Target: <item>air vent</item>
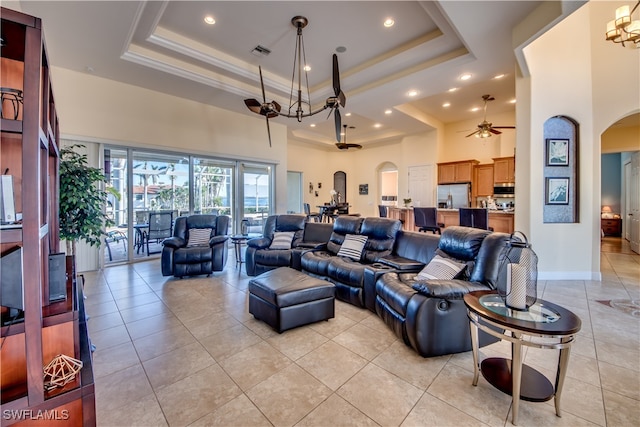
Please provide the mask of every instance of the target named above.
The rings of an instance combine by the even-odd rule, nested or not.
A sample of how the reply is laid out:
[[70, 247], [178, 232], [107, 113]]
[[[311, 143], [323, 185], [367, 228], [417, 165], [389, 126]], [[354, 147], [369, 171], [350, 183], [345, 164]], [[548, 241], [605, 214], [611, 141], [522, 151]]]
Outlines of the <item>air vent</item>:
[[261, 56], [266, 56], [270, 54], [271, 52], [269, 49], [263, 46], [259, 45], [258, 45], [251, 51], [254, 55], [258, 56], [263, 55]]

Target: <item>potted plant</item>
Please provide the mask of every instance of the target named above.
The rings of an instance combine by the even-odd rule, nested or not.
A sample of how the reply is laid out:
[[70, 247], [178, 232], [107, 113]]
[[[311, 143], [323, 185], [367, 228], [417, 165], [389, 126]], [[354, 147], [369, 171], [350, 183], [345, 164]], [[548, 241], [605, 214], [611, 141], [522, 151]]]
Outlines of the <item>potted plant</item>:
[[403, 201], [405, 208], [409, 208], [412, 201], [412, 199], [410, 198], [404, 198]]
[[66, 241], [67, 255], [76, 255], [76, 241], [83, 240], [91, 246], [100, 246], [101, 238], [105, 233], [105, 226], [113, 225], [113, 221], [108, 217], [104, 209], [108, 192], [100, 188], [99, 184], [107, 181], [103, 171], [88, 165], [87, 156], [74, 150], [85, 146], [76, 144], [60, 149], [60, 199], [59, 208], [60, 230], [60, 238]]

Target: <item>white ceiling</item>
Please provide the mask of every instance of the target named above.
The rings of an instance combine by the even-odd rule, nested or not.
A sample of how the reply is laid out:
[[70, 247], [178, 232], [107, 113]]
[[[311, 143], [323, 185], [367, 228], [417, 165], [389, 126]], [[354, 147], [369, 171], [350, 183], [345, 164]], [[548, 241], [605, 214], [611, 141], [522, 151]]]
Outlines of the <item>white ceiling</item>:
[[[3, 5], [42, 18], [50, 60], [53, 65], [127, 83], [218, 106], [244, 114], [251, 114], [242, 101], [246, 98], [262, 99], [257, 65], [262, 65], [267, 98], [288, 107], [296, 30], [290, 22], [293, 16], [304, 15], [310, 22], [303, 32], [306, 57], [312, 69], [309, 73], [312, 104], [320, 107], [331, 93], [331, 58], [337, 46], [346, 46], [346, 52], [338, 54], [342, 89], [348, 98], [343, 112], [343, 123], [355, 126], [349, 133], [349, 142], [371, 145], [432, 129], [424, 117], [429, 115], [445, 123], [471, 119], [482, 120], [482, 110], [471, 112], [472, 107], [482, 107], [482, 94], [491, 94], [497, 99], [488, 106], [488, 115], [515, 110], [509, 101], [515, 97], [515, 57], [512, 45], [512, 29], [539, 5], [541, 1], [294, 1], [23, 1], [19, 3], [3, 1]], [[332, 146], [335, 140], [333, 120], [325, 112], [302, 121], [280, 117], [272, 120], [288, 125], [289, 138]], [[250, 52], [258, 43], [272, 51], [268, 57], [257, 57]], [[216, 25], [206, 25], [203, 19], [208, 13], [216, 18]], [[381, 23], [392, 16], [396, 25], [386, 29]], [[464, 83], [457, 78], [466, 71], [474, 76]], [[417, 97], [409, 98], [406, 93], [413, 88], [419, 92]], [[505, 74], [501, 80], [492, 79], [496, 74]], [[448, 109], [441, 106], [446, 100], [452, 104]], [[460, 88], [455, 92], [447, 92], [452, 87]], [[506, 126], [515, 123], [495, 123]]]

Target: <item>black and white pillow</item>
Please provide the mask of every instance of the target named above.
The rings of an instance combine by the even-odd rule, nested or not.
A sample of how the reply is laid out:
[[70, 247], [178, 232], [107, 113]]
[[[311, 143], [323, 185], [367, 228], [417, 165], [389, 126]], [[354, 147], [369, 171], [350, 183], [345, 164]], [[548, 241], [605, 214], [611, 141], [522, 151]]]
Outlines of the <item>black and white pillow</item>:
[[275, 232], [273, 239], [268, 249], [276, 249], [283, 250], [290, 249], [291, 247], [295, 232], [291, 231], [292, 232]]
[[363, 251], [367, 240], [367, 236], [347, 234], [343, 243], [338, 251], [337, 255], [347, 257], [356, 260], [360, 260]]
[[187, 247], [202, 246], [209, 246], [209, 241], [211, 237], [212, 228], [194, 228], [190, 229], [189, 228]]
[[439, 255], [435, 255], [432, 259], [416, 277], [416, 280], [426, 280], [437, 279], [448, 280], [452, 279], [466, 267], [466, 264], [454, 261], [453, 259], [448, 258], [444, 258]]

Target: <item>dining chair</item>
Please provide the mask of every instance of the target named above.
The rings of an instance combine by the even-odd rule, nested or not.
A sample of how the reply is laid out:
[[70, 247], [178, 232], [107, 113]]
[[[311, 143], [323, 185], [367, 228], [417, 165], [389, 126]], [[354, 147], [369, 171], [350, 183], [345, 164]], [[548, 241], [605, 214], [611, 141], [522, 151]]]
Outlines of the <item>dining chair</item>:
[[145, 237], [147, 253], [148, 256], [153, 253], [160, 253], [161, 250], [150, 252], [149, 245], [152, 240], [158, 243], [167, 238], [172, 236], [173, 216], [173, 211], [160, 211], [158, 212], [150, 212], [149, 214], [148, 229]]
[[318, 212], [311, 212], [310, 205], [309, 203], [304, 203], [304, 212], [306, 216], [306, 220], [308, 221], [312, 218], [314, 222], [321, 222], [322, 220], [321, 214]]
[[379, 216], [383, 218], [386, 218], [388, 215], [388, 210], [387, 206], [383, 205], [378, 205], [379, 212]]
[[486, 230], [491, 230], [488, 225], [488, 209], [484, 208], [459, 208], [459, 225], [464, 226]]
[[414, 224], [419, 228], [418, 231], [421, 232], [431, 231], [434, 234], [441, 234], [441, 225], [437, 221], [437, 209], [434, 207], [413, 207], [414, 215]]

